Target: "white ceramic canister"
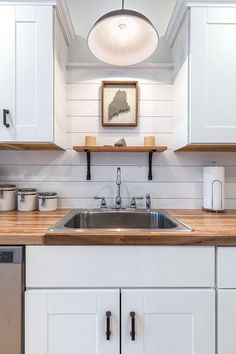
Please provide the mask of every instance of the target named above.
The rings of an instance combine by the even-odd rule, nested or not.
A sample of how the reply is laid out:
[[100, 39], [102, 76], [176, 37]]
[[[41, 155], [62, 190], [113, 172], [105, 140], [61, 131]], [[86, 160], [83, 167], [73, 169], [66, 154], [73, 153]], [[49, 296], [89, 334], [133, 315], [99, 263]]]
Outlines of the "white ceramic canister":
[[16, 185], [10, 184], [0, 184], [0, 211], [11, 211], [16, 209]]
[[57, 210], [57, 193], [53, 192], [40, 192], [39, 195], [39, 210], [42, 211], [52, 211]]
[[37, 205], [38, 197], [37, 189], [33, 188], [21, 188], [23, 189], [18, 189], [18, 198], [17, 196], [18, 211], [33, 211], [37, 209]]

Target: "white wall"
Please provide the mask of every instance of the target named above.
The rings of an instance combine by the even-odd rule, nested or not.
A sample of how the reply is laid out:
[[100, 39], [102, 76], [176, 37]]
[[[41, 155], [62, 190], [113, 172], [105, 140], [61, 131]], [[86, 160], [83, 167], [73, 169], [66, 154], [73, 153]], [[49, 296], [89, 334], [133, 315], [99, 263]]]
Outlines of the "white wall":
[[[202, 208], [202, 167], [210, 164], [211, 160], [216, 160], [219, 165], [226, 166], [226, 208], [236, 208], [236, 161], [234, 153], [175, 153], [171, 151], [173, 145], [172, 122], [172, 74], [168, 69], [132, 69], [126, 70], [89, 68], [91, 69], [68, 69], [68, 101], [67, 124], [68, 148], [66, 152], [60, 152], [0, 151], [0, 181], [5, 182], [15, 182], [20, 186], [35, 186], [41, 191], [57, 191], [60, 196], [60, 207], [97, 207], [99, 203], [91, 198], [95, 195], [105, 195], [111, 206], [116, 193], [116, 187], [115, 182], [117, 165], [122, 167], [122, 194], [126, 205], [132, 195], [144, 195], [147, 191], [151, 194], [154, 207], [163, 208]], [[118, 79], [138, 79], [140, 89], [140, 100], [139, 105], [140, 111], [139, 124], [138, 128], [102, 128], [100, 113], [100, 84], [103, 79]], [[92, 181], [86, 181], [86, 159], [84, 154], [78, 154], [72, 150], [72, 145], [79, 145], [84, 143], [84, 135], [97, 135], [97, 144], [113, 144], [117, 139], [124, 137], [129, 145], [142, 145], [144, 136], [149, 134], [156, 135], [157, 144], [168, 144], [168, 151], [161, 154], [154, 154], [153, 165], [153, 181], [147, 181], [148, 161], [148, 154], [92, 153]]]

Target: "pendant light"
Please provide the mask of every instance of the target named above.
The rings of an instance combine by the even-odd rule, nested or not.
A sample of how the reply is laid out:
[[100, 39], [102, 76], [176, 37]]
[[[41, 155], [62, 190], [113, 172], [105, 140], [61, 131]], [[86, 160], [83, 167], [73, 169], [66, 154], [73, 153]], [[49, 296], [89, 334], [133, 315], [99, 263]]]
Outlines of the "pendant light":
[[88, 35], [88, 46], [93, 55], [103, 62], [114, 65], [122, 66], [133, 65], [141, 62], [151, 56], [158, 46], [159, 38], [157, 31], [149, 19], [140, 13], [132, 10], [124, 9], [124, 0], [122, 0], [122, 9], [109, 12], [99, 18], [90, 31]]

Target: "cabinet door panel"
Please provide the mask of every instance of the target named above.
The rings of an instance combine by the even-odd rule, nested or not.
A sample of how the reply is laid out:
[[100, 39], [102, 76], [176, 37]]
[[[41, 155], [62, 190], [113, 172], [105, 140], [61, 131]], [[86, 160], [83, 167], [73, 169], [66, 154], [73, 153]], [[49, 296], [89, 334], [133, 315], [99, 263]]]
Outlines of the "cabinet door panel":
[[[19, 129], [15, 137], [24, 135], [24, 131], [21, 132], [23, 126], [32, 126], [31, 129], [37, 124], [36, 115], [36, 96], [35, 91], [37, 83], [36, 82], [36, 51], [35, 44], [36, 31], [37, 31], [35, 22], [18, 22], [17, 20], [16, 25], [16, 93], [17, 91], [16, 100], [16, 110], [15, 127]], [[28, 128], [25, 131], [26, 137]]]
[[15, 29], [16, 37], [16, 103], [14, 129], [15, 127], [15, 141], [38, 141], [40, 142], [53, 140], [53, 17], [52, 8], [48, 6], [16, 6], [16, 13]]
[[236, 329], [236, 290], [219, 290], [218, 293], [218, 331], [217, 335], [218, 341], [218, 354], [236, 354], [236, 335], [235, 337]]
[[190, 143], [236, 143], [236, 64], [236, 9], [212, 8], [204, 8], [195, 8], [191, 9], [191, 34], [190, 63], [191, 67], [190, 78]]
[[[12, 124], [15, 117], [15, 6], [1, 6], [0, 11], [0, 141], [10, 141], [14, 136], [14, 132], [12, 129]], [[7, 117], [7, 121], [10, 125], [10, 129], [3, 125], [3, 109], [9, 110], [10, 113]]]
[[[144, 291], [140, 290], [122, 290], [122, 354], [193, 354], [197, 353], [206, 354], [215, 354], [215, 295], [213, 290], [148, 290]], [[131, 324], [130, 312], [135, 312], [136, 321], [135, 326], [136, 337], [133, 342], [130, 336]]]
[[[74, 354], [82, 353], [91, 354], [119, 354], [119, 290], [104, 290], [98, 291], [94, 290], [36, 291], [26, 291], [26, 354], [63, 354], [67, 353]], [[106, 314], [107, 310], [111, 312], [111, 339], [107, 340], [106, 335], [107, 327]]]
[[[53, 134], [53, 8], [50, 6], [1, 6], [0, 13], [0, 83], [0, 141], [7, 142], [52, 142], [54, 137]], [[8, 128], [3, 125], [3, 109], [9, 110], [7, 117]]]

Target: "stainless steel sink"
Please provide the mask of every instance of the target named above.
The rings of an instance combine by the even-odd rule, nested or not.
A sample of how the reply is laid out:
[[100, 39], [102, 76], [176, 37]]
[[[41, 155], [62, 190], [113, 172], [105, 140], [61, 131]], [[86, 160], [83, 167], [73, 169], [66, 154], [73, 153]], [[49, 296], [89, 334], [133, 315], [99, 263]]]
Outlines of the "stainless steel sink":
[[141, 210], [124, 210], [76, 210], [72, 211], [63, 218], [56, 224], [49, 228], [50, 231], [61, 232], [79, 232], [87, 230], [94, 230], [99, 229], [99, 231], [134, 231], [134, 230], [141, 231], [157, 231], [161, 232], [166, 231], [192, 231], [192, 229], [174, 217], [163, 211], [155, 210], [151, 211]]

